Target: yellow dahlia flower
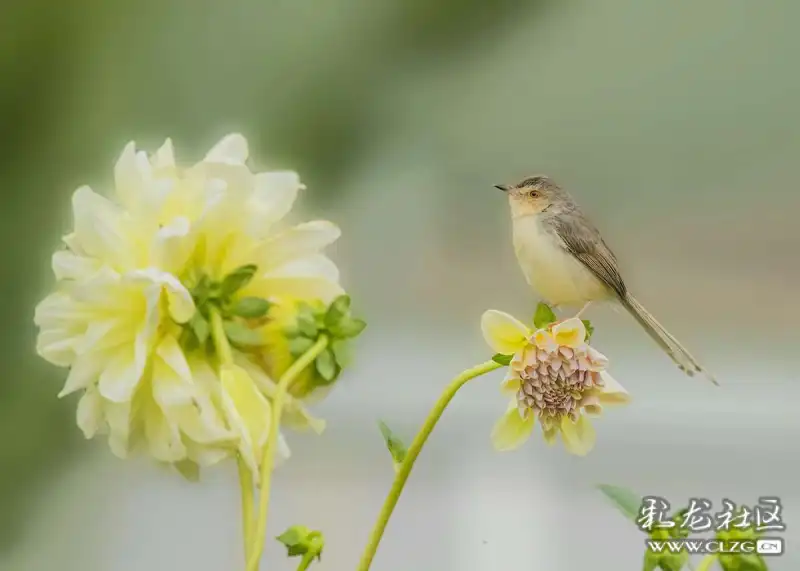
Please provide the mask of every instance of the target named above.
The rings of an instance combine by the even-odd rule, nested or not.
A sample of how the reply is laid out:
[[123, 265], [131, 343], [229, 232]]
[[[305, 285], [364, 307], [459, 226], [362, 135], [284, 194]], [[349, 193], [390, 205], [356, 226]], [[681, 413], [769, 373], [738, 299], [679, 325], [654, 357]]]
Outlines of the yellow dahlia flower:
[[[301, 185], [295, 172], [252, 172], [245, 164], [248, 157], [247, 141], [235, 133], [222, 139], [200, 162], [186, 169], [177, 166], [169, 139], [152, 157], [128, 144], [116, 164], [114, 190], [107, 198], [84, 186], [73, 195], [74, 231], [64, 238], [66, 248], [53, 254], [56, 289], [36, 308], [35, 321], [40, 330], [37, 343], [38, 354], [56, 365], [71, 368], [60, 397], [80, 390], [83, 395], [78, 406], [78, 423], [87, 438], [107, 432], [112, 451], [122, 458], [141, 445], [157, 459], [189, 470], [216, 462], [238, 450], [255, 473], [269, 427], [270, 405], [265, 372], [251, 368], [245, 353], [260, 342], [248, 326], [250, 319], [266, 316], [271, 305], [285, 298], [307, 300], [326, 305], [342, 293], [336, 266], [320, 252], [339, 237], [340, 230], [328, 221], [315, 221], [281, 229], [278, 225], [291, 209]], [[222, 364], [213, 358], [209, 321], [212, 310], [223, 316], [225, 333], [233, 348], [233, 363]]]
[[531, 435], [537, 417], [542, 427], [545, 441], [552, 445], [559, 433], [567, 451], [582, 456], [589, 452], [595, 443], [595, 433], [588, 416], [601, 414], [602, 405], [628, 403], [629, 397], [624, 388], [605, 371], [609, 359], [586, 343], [586, 327], [580, 319], [574, 318], [533, 331], [512, 316], [496, 310], [489, 310], [483, 314], [481, 325], [484, 338], [491, 348], [501, 354], [511, 356], [508, 372], [502, 386], [503, 391], [513, 397], [506, 413], [493, 428], [492, 437], [495, 447], [500, 450], [509, 450], [518, 447]]

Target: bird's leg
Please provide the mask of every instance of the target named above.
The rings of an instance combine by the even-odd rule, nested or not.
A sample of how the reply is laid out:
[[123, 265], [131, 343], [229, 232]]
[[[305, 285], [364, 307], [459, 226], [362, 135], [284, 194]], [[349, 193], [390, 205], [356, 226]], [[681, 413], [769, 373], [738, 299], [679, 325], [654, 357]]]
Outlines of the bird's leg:
[[589, 306], [591, 303], [591, 301], [587, 301], [575, 316], [576, 318], [580, 318], [581, 316]]

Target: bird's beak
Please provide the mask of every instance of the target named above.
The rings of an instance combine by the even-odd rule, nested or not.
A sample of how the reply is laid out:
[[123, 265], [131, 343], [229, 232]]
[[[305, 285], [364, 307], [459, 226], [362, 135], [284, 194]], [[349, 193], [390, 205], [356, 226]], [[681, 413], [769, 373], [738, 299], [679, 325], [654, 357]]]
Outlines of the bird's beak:
[[493, 186], [501, 191], [508, 192], [511, 188], [509, 185], [497, 184]]

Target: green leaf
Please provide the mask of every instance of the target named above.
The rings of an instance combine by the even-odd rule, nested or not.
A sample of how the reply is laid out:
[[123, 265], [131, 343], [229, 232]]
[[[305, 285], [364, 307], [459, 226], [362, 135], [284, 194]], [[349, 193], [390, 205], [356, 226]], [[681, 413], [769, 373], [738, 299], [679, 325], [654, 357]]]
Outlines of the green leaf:
[[642, 497], [625, 488], [603, 484], [596, 487], [622, 512], [625, 517], [636, 524], [642, 504]]
[[405, 459], [407, 454], [407, 448], [403, 442], [397, 437], [393, 433], [386, 423], [379, 421], [378, 423], [382, 435], [384, 439], [388, 450], [391, 455], [396, 470]]
[[506, 366], [510, 365], [514, 355], [509, 355], [498, 353], [494, 355], [491, 360], [501, 365]]
[[231, 343], [241, 346], [258, 346], [264, 343], [259, 333], [249, 328], [241, 322], [235, 321], [226, 321], [222, 324], [227, 337]]
[[718, 558], [716, 554], [708, 555], [702, 559], [698, 566], [696, 567], [696, 571], [711, 571], [714, 564]]
[[582, 321], [586, 330], [586, 341], [588, 342], [591, 338], [594, 332], [594, 328], [590, 321], [585, 319], [582, 320]]
[[659, 570], [660, 554], [653, 553], [653, 552], [646, 548], [645, 552], [643, 566], [643, 571], [655, 571]]
[[210, 327], [207, 321], [202, 315], [200, 311], [195, 311], [195, 312], [189, 323], [192, 330], [198, 341], [201, 346], [205, 343], [209, 336], [210, 332]]
[[324, 325], [329, 328], [336, 326], [341, 320], [349, 315], [351, 302], [350, 296], [345, 295], [341, 295], [334, 300], [330, 305], [324, 317]]
[[333, 353], [330, 349], [326, 349], [318, 355], [315, 361], [315, 366], [318, 373], [325, 381], [330, 382], [336, 378], [337, 374], [337, 364]]
[[289, 341], [289, 350], [292, 356], [296, 358], [300, 356], [310, 349], [315, 343], [314, 339], [310, 339], [305, 337], [295, 337]]
[[534, 324], [537, 329], [545, 328], [553, 322], [557, 321], [557, 317], [549, 305], [545, 304], [544, 302], [540, 302], [537, 306], [534, 318]]
[[264, 316], [268, 313], [271, 306], [270, 302], [265, 299], [257, 297], [245, 297], [236, 301], [229, 311], [234, 315], [246, 318], [259, 318]]
[[332, 342], [331, 349], [335, 358], [336, 362], [341, 369], [348, 367], [352, 362], [353, 357], [352, 352], [352, 345], [346, 340], [339, 339]]
[[235, 269], [223, 279], [220, 288], [220, 294], [224, 297], [228, 297], [241, 289], [251, 281], [257, 270], [257, 266], [253, 264], [247, 264]]
[[198, 482], [200, 477], [200, 470], [198, 464], [190, 460], [182, 460], [173, 464], [182, 477], [188, 481], [194, 483]]
[[330, 331], [337, 337], [347, 339], [357, 337], [366, 327], [366, 322], [360, 319], [355, 319], [349, 318], [341, 321], [335, 326], [331, 327]]

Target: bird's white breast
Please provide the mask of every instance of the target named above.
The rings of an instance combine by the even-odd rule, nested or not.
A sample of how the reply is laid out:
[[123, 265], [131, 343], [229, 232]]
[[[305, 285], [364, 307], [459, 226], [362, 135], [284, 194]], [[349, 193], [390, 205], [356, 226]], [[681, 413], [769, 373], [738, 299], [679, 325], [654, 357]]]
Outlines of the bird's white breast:
[[528, 282], [545, 300], [555, 305], [580, 306], [587, 302], [602, 299], [608, 296], [608, 290], [585, 266], [565, 250], [557, 236], [544, 228], [536, 215], [514, 219], [513, 230], [513, 240], [517, 259]]

